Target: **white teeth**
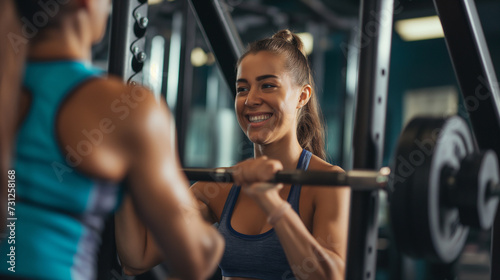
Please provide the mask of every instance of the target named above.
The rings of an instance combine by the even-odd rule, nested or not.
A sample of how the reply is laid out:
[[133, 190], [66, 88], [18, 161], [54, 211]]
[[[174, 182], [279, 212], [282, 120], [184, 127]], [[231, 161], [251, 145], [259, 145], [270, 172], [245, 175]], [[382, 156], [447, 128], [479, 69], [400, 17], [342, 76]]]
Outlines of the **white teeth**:
[[249, 116], [249, 121], [252, 122], [261, 122], [270, 118], [271, 116], [271, 114], [265, 114], [263, 115]]

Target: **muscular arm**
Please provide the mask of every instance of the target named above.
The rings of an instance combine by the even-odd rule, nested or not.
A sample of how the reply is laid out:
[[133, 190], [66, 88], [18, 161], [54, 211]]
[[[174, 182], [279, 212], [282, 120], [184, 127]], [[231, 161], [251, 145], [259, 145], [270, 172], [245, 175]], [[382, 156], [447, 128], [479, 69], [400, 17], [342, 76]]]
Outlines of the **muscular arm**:
[[[160, 252], [158, 243], [155, 241], [151, 232], [138, 217], [131, 197], [128, 195], [124, 198], [121, 209], [115, 214], [115, 222], [116, 240], [118, 244], [124, 244], [118, 247], [118, 253], [121, 259], [125, 273], [129, 275], [137, 275], [146, 272], [150, 268], [158, 264], [164, 258]], [[196, 203], [199, 211], [204, 220], [210, 224], [217, 223], [217, 218], [209, 206], [212, 196], [206, 195], [207, 191], [206, 189], [210, 183], [204, 182], [196, 182], [190, 189], [196, 199]], [[221, 190], [224, 186], [217, 185], [216, 191]], [[135, 239], [138, 242], [128, 242]]]
[[122, 267], [126, 274], [131, 275], [135, 275], [142, 274], [161, 262], [164, 258], [156, 242], [150, 231], [147, 231], [145, 226], [138, 216], [131, 197], [128, 194], [124, 199], [121, 208], [115, 213], [115, 236], [117, 247], [117, 251]]
[[[148, 96], [135, 110], [131, 116], [129, 144], [131, 148], [130, 168], [128, 172], [130, 200], [125, 201], [123, 208], [116, 214], [116, 236], [118, 252], [123, 265], [129, 272], [141, 272], [150, 268], [155, 265], [163, 258], [169, 269], [174, 275], [184, 279], [204, 279], [212, 272], [223, 252], [223, 240], [218, 234], [208, 223], [204, 222], [197, 208], [194, 198], [188, 191], [188, 182], [181, 172], [175, 151], [172, 150], [169, 122], [170, 117], [165, 108], [158, 105], [154, 99]], [[157, 249], [153, 238], [156, 242], [163, 255]], [[144, 225], [150, 230], [151, 234], [145, 230]]]
[[[120, 257], [125, 259], [121, 260], [125, 272], [130, 275], [135, 275], [143, 273], [159, 263], [164, 258], [160, 252], [158, 244], [155, 240], [150, 230], [146, 228], [144, 224], [137, 215], [136, 209], [130, 196], [128, 195], [124, 198], [121, 209], [115, 214], [115, 223], [116, 239], [117, 243], [125, 245], [118, 247], [118, 253]], [[203, 194], [207, 183], [199, 182], [193, 185], [190, 189], [196, 199], [197, 208], [204, 220], [210, 224], [216, 223], [217, 219], [209, 207], [209, 198]], [[137, 267], [128, 266], [125, 264], [135, 264]], [[129, 242], [129, 240], [140, 240], [140, 242]]]
[[344, 279], [345, 262], [346, 258], [347, 236], [348, 231], [349, 197], [350, 192], [348, 188], [344, 188], [330, 189], [325, 188], [319, 189], [315, 197], [315, 210], [313, 218], [313, 226], [312, 233], [309, 232], [302, 222], [299, 216], [293, 211], [287, 211], [283, 218], [279, 220], [274, 227], [277, 234], [283, 247], [288, 260], [297, 279]]

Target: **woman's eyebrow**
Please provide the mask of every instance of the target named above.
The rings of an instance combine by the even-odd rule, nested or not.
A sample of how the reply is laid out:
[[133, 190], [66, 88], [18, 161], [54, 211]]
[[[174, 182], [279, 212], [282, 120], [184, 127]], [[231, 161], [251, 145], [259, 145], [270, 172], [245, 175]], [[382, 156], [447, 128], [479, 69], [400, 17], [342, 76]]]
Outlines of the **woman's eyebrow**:
[[263, 75], [256, 78], [257, 82], [258, 81], [264, 80], [270, 78], [274, 78], [278, 79], [279, 78], [275, 75], [270, 75], [271, 74], [267, 75]]
[[[278, 76], [269, 74], [267, 75], [258, 76], [256, 79], [256, 81], [260, 81], [270, 78], [274, 78], [278, 79]], [[237, 80], [236, 79], [236, 83], [240, 83], [240, 82], [244, 83], [248, 83], [248, 80], [246, 79], [241, 78]]]

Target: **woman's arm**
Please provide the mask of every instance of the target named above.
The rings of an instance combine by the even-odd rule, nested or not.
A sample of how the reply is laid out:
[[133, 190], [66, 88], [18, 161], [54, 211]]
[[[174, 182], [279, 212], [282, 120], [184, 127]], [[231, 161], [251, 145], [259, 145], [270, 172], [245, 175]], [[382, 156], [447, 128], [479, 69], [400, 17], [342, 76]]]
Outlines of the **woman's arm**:
[[[115, 213], [115, 222], [116, 242], [123, 245], [118, 247], [118, 253], [122, 258], [123, 267], [126, 273], [130, 275], [135, 275], [143, 273], [161, 262], [163, 258], [156, 242], [150, 230], [148, 230], [138, 216], [130, 195], [128, 195], [123, 198], [122, 207]], [[213, 224], [217, 222], [217, 219], [209, 206], [211, 196], [206, 194], [207, 182], [197, 182], [190, 187], [190, 190], [196, 199], [195, 206], [196, 204], [201, 215], [206, 222]], [[125, 264], [135, 264], [140, 269], [129, 266]], [[136, 240], [140, 242], [127, 242], [130, 240]]]
[[[163, 258], [158, 244], [155, 240], [150, 230], [148, 230], [138, 216], [130, 195], [127, 195], [123, 200], [121, 209], [115, 213], [115, 234], [117, 244], [121, 244], [117, 248], [122, 267], [127, 275], [136, 275], [144, 273], [161, 262]], [[209, 202], [209, 196], [203, 195], [206, 183], [202, 182], [196, 182], [190, 189], [196, 199], [196, 204], [204, 220], [211, 224], [215, 223], [216, 219], [211, 210], [208, 206]]]
[[144, 273], [161, 262], [163, 258], [158, 246], [153, 237], [150, 231], [147, 230], [143, 223], [139, 218], [130, 195], [126, 195], [123, 200], [122, 205], [119, 210], [115, 213], [115, 238], [117, 246], [117, 251], [122, 268], [127, 275], [136, 275]]
[[[274, 227], [286, 255], [288, 261], [293, 271], [289, 271], [289, 276], [295, 275], [296, 279], [344, 279], [347, 240], [350, 193], [350, 188], [337, 188], [315, 187], [313, 225], [310, 233], [296, 212], [289, 208], [279, 216], [280, 209], [287, 203], [280, 196], [277, 188], [263, 188], [261, 184], [249, 185], [243, 177], [260, 176], [262, 180], [266, 181], [272, 177], [269, 171], [275, 172], [281, 169], [281, 164], [273, 161], [256, 159], [254, 164], [250, 163], [240, 166], [246, 175], [237, 175], [239, 181], [246, 193], [253, 197], [266, 213], [277, 218]], [[331, 167], [324, 171], [343, 172], [340, 168]]]
[[[344, 279], [348, 228], [349, 200], [350, 190], [347, 188], [322, 188], [318, 187], [315, 197], [315, 209], [313, 217], [313, 228], [311, 234], [307, 229], [300, 218], [295, 211], [286, 211], [282, 217], [275, 223], [274, 228], [279, 238], [296, 279]], [[261, 204], [268, 204], [266, 213], [272, 213], [280, 204], [285, 202], [279, 196], [276, 198], [270, 197]]]
[[[188, 190], [188, 183], [180, 168], [176, 153], [171, 144], [170, 116], [164, 106], [159, 106], [149, 92], [145, 92], [146, 99], [132, 111], [128, 125], [130, 130], [126, 138], [130, 148], [130, 164], [127, 176], [130, 194], [130, 200], [126, 201], [116, 216], [116, 225], [117, 247], [120, 259], [128, 272], [141, 272], [149, 269], [163, 258], [170, 272], [175, 276], [185, 279], [203, 279], [209, 276], [215, 268], [223, 252], [223, 240], [216, 230], [203, 220], [193, 196]], [[145, 231], [146, 226], [151, 232]], [[159, 254], [160, 249], [164, 254]]]

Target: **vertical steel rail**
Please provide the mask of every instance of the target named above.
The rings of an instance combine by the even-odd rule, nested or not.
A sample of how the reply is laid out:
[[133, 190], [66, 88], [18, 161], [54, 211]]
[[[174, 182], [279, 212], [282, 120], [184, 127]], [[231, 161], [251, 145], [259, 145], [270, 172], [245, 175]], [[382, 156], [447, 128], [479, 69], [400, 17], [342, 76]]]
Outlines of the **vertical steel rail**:
[[175, 111], [175, 120], [177, 132], [177, 141], [179, 157], [182, 164], [184, 167], [185, 159], [185, 155], [186, 141], [189, 119], [191, 108], [193, 76], [193, 66], [191, 62], [191, 52], [195, 46], [196, 22], [193, 13], [186, 0], [182, 5], [183, 13], [183, 24], [181, 34], [181, 44], [178, 87], [177, 100]]
[[[359, 37], [357, 42], [359, 50], [358, 82], [356, 103], [355, 122], [353, 138], [353, 169], [377, 169], [381, 167], [383, 158], [383, 149], [388, 88], [388, 82], [392, 32], [392, 26], [394, 6], [394, 0], [362, 0], [360, 7]], [[346, 280], [375, 279], [376, 257], [378, 229], [378, 192], [365, 192], [353, 191], [351, 195], [351, 201], [348, 250], [347, 255]]]
[[[144, 52], [145, 34], [148, 23], [147, 15], [148, 5], [146, 0], [113, 0], [113, 8], [111, 22], [110, 47], [108, 71], [111, 74], [117, 76], [130, 83], [142, 83], [142, 66], [146, 58]], [[98, 256], [97, 273], [97, 279], [102, 280], [114, 279], [121, 276], [121, 269], [117, 261], [115, 238], [114, 218], [112, 216], [106, 220], [104, 231], [101, 236], [102, 242]]]
[[[433, 0], [441, 21], [448, 49], [462, 94], [464, 98], [465, 108], [468, 112], [479, 148], [483, 150], [492, 148], [500, 157], [500, 91], [498, 82], [484, 35], [477, 10], [473, 0], [458, 0], [454, 1], [442, 0]], [[497, 212], [492, 235], [491, 279], [500, 279], [500, 240], [500, 207]]]
[[203, 34], [208, 44], [215, 56], [218, 65], [234, 97], [236, 93], [235, 85], [236, 77], [235, 65], [238, 59], [243, 52], [244, 47], [230, 15], [219, 0], [188, 0], [195, 14], [199, 27]]
[[344, 119], [343, 123], [342, 154], [342, 167], [349, 170], [352, 169], [352, 147], [355, 105], [358, 78], [359, 54], [359, 49], [356, 45], [356, 35], [354, 30], [349, 33], [349, 42], [347, 46], [346, 45], [344, 54], [346, 58], [345, 94], [344, 97], [344, 113], [343, 111]]

